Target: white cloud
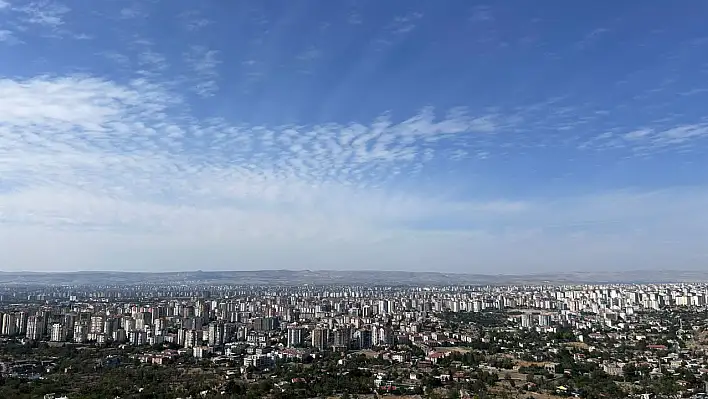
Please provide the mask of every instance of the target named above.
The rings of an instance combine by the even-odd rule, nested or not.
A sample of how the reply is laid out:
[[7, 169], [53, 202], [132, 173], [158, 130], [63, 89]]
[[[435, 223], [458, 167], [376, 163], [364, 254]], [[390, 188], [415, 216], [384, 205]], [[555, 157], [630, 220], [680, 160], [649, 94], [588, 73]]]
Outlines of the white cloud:
[[[58, 219], [50, 226], [26, 224], [0, 228], [0, 237], [7, 268], [65, 269], [118, 269], [122, 270], [220, 268], [235, 269], [268, 268], [351, 269], [364, 267], [371, 269], [430, 270], [494, 273], [559, 270], [610, 270], [618, 268], [695, 268], [705, 260], [706, 252], [701, 238], [706, 236], [705, 217], [692, 224], [686, 214], [697, 209], [694, 202], [706, 201], [704, 194], [682, 203], [693, 206], [689, 211], [652, 216], [658, 204], [636, 199], [629, 204], [645, 206], [639, 214], [650, 217], [650, 224], [628, 220], [589, 222], [554, 226], [551, 222], [527, 227], [504, 227], [496, 229], [434, 230], [378, 228], [357, 220], [355, 216], [334, 218], [329, 214], [285, 212], [281, 214], [216, 209], [212, 210], [141, 208], [134, 204], [127, 208], [114, 204], [106, 210], [107, 204], [72, 195], [66, 198], [58, 197], [59, 203], [71, 203], [80, 198], [84, 216], [94, 221], [92, 228], [57, 227]], [[125, 223], [141, 221], [147, 227], [143, 230], [104, 229], [95, 214], [112, 215]], [[597, 198], [590, 200], [602, 209], [610, 204]], [[583, 208], [569, 208], [562, 211], [569, 213], [583, 212]]]
[[156, 69], [160, 70], [164, 70], [166, 67], [166, 60], [164, 56], [151, 50], [147, 50], [139, 55], [139, 62], [142, 64], [146, 64], [151, 66]]
[[149, 13], [143, 9], [140, 5], [136, 3], [129, 7], [121, 9], [119, 14], [122, 19], [144, 19], [149, 17]]
[[96, 126], [106, 118], [117, 113], [116, 107], [111, 105], [121, 102], [129, 96], [128, 91], [120, 89], [111, 91], [108, 95], [101, 94], [100, 89], [113, 89], [114, 87], [98, 80], [86, 79], [81, 80], [63, 79], [48, 81], [41, 78], [29, 81], [21, 82], [8, 79], [0, 79], [0, 114], [3, 125], [28, 127], [36, 124], [49, 125], [56, 123], [67, 123], [71, 125], [79, 125], [83, 127]]
[[683, 92], [677, 93], [681, 96], [693, 96], [708, 93], [708, 89], [706, 88], [695, 88]]
[[74, 34], [72, 37], [77, 40], [91, 40], [94, 38], [91, 35], [83, 33], [77, 33], [79, 34]]
[[347, 18], [347, 22], [352, 25], [359, 25], [363, 23], [363, 20], [359, 12], [351, 12]]
[[309, 62], [314, 61], [318, 59], [322, 56], [322, 52], [316, 48], [312, 47], [309, 48], [298, 55], [296, 56], [297, 60], [305, 62]]
[[199, 11], [195, 10], [190, 10], [180, 14], [179, 17], [184, 25], [185, 29], [191, 32], [196, 32], [201, 30], [214, 23], [212, 20], [202, 17]]
[[185, 59], [195, 77], [193, 89], [195, 93], [202, 97], [212, 97], [218, 90], [218, 81], [219, 75], [217, 69], [221, 62], [218, 58], [219, 51], [210, 49], [204, 46], [191, 46], [189, 51], [185, 55]]
[[[526, 105], [509, 100], [508, 107], [446, 110], [426, 108], [412, 114], [383, 114], [374, 120], [313, 125], [259, 126], [240, 124], [235, 117], [196, 119], [201, 102], [192, 104], [180, 95], [190, 90], [204, 98], [216, 96], [222, 84], [219, 73], [233, 57], [207, 46], [185, 44], [184, 50], [125, 31], [121, 28], [97, 32], [96, 41], [71, 45], [95, 47], [111, 37], [114, 51], [101, 51], [95, 71], [104, 75], [37, 76], [33, 78], [0, 78], [0, 254], [8, 269], [160, 268], [164, 269], [289, 267], [423, 269], [432, 267], [468, 271], [524, 270], [522, 266], [574, 269], [643, 261], [650, 267], [668, 266], [670, 256], [683, 267], [692, 267], [704, 253], [701, 238], [707, 235], [703, 206], [708, 202], [707, 190], [682, 188], [653, 192], [615, 192], [558, 199], [495, 198], [474, 185], [475, 177], [504, 162], [518, 151], [538, 158], [561, 159], [547, 152], [584, 142], [580, 148], [621, 150], [630, 155], [696, 147], [708, 136], [705, 120], [665, 120], [655, 123], [627, 118], [632, 108], [601, 110], [574, 94]], [[8, 30], [0, 30], [0, 42], [12, 44], [32, 35], [84, 39], [92, 37], [68, 31], [70, 9], [54, 1], [0, 1], [0, 9], [11, 17]], [[419, 12], [393, 18], [377, 42], [391, 45], [407, 39], [424, 19]], [[254, 81], [275, 74], [269, 53], [245, 51], [238, 67], [245, 70], [241, 77]], [[181, 33], [189, 38], [212, 23], [197, 11], [180, 14]], [[131, 25], [147, 15], [144, 2], [112, 13], [132, 21], [111, 21]], [[300, 69], [323, 55], [317, 48], [307, 48], [293, 59]], [[492, 22], [497, 16], [488, 7], [473, 8], [471, 18], [475, 23]], [[42, 67], [70, 71], [74, 58], [47, 61]], [[602, 29], [588, 33], [581, 46], [603, 39], [609, 31]], [[263, 23], [257, 38], [263, 46], [274, 24]], [[444, 186], [451, 162], [456, 162], [451, 187]], [[443, 176], [436, 186], [416, 176]], [[347, 22], [359, 24], [363, 17], [354, 11]], [[702, 88], [681, 93], [685, 96], [701, 94]]]
[[[73, 10], [61, 2], [53, 0], [33, 0], [8, 2], [0, 0], [0, 12], [4, 12], [4, 26], [11, 28], [13, 33], [6, 29], [4, 31], [5, 40], [0, 40], [10, 44], [24, 44], [27, 38], [56, 39], [72, 38], [78, 40], [85, 40], [93, 38], [84, 32], [72, 32], [68, 27], [67, 18]], [[19, 40], [18, 36], [22, 36], [23, 40]]]
[[405, 15], [398, 16], [393, 19], [388, 28], [389, 31], [395, 35], [405, 35], [411, 32], [417, 28], [419, 21], [423, 18], [423, 14], [419, 12], [412, 12]]
[[[552, 269], [562, 267], [562, 262], [574, 262], [572, 269], [592, 262], [612, 262], [629, 259], [628, 245], [640, 246], [657, 259], [668, 259], [669, 248], [662, 243], [672, 238], [677, 261], [688, 262], [699, 253], [708, 223], [701, 208], [708, 200], [707, 191], [686, 189], [652, 193], [624, 192], [546, 202], [498, 199], [460, 202], [441, 186], [434, 195], [427, 190], [380, 188], [397, 173], [405, 173], [443, 156], [438, 145], [468, 134], [468, 138], [488, 136], [507, 123], [498, 115], [472, 115], [459, 108], [439, 117], [431, 107], [401, 122], [386, 114], [371, 123], [329, 124], [314, 126], [251, 126], [234, 124], [222, 119], [196, 120], [187, 114], [178, 96], [142, 78], [122, 84], [90, 76], [40, 77], [24, 80], [0, 79], [0, 251], [7, 269], [138, 269], [146, 267], [168, 269], [289, 267], [348, 268], [426, 269], [434, 265], [453, 271], [481, 270], [491, 261], [501, 270], [519, 270], [517, 265], [540, 264], [545, 258]], [[695, 135], [696, 129], [685, 128], [651, 133], [668, 140]], [[475, 155], [459, 152], [456, 157], [463, 158]]]
[[495, 19], [493, 11], [491, 7], [484, 5], [479, 5], [481, 6], [476, 6], [472, 8], [470, 17], [470, 21], [476, 23], [489, 22], [493, 22]]
[[694, 124], [692, 125], [683, 125], [657, 132], [653, 139], [653, 144], [660, 146], [664, 146], [684, 143], [696, 139], [708, 137], [708, 124]]
[[651, 128], [647, 127], [638, 129], [619, 135], [608, 132], [601, 134], [582, 144], [580, 148], [609, 149], [629, 149], [637, 153], [646, 155], [668, 150], [674, 148], [689, 148], [694, 146], [700, 140], [705, 140], [708, 136], [708, 124], [704, 123], [695, 123], [693, 124], [683, 124], [671, 127], [657, 128]]
[[149, 47], [137, 54], [137, 63], [140, 69], [138, 72], [139, 75], [149, 79], [159, 79], [163, 78], [166, 71], [169, 67], [169, 64], [166, 57], [162, 54], [155, 51]]
[[586, 48], [601, 39], [605, 35], [611, 31], [609, 29], [600, 27], [592, 30], [588, 33], [580, 40], [575, 44], [575, 48], [582, 50]]
[[[8, 156], [5, 162], [6, 167], [37, 168], [35, 178], [65, 170], [72, 178], [92, 167], [96, 167], [95, 174], [100, 175], [102, 161], [128, 168], [134, 165], [156, 167], [155, 171], [135, 170], [129, 173], [157, 174], [172, 169], [180, 169], [183, 178], [191, 178], [203, 182], [196, 187], [214, 195], [214, 190], [235, 194], [221, 184], [225, 180], [234, 179], [231, 189], [247, 184], [239, 194], [249, 198], [247, 187], [263, 194], [287, 188], [291, 194], [306, 187], [311, 195], [319, 195], [325, 186], [346, 179], [348, 183], [367, 184], [364, 180], [355, 180], [368, 166], [415, 161], [424, 146], [448, 136], [477, 131], [476, 118], [459, 115], [452, 119], [436, 120], [431, 109], [424, 110], [420, 115], [396, 124], [384, 117], [369, 126], [355, 124], [348, 126], [334, 124], [308, 127], [283, 126], [279, 127], [232, 126], [220, 119], [180, 125], [168, 121], [181, 119], [178, 109], [174, 115], [167, 112], [179, 99], [140, 79], [123, 86], [95, 78], [78, 76], [62, 78], [40, 77], [23, 81], [0, 79], [0, 126], [3, 130], [2, 147]], [[187, 145], [197, 152], [191, 157], [194, 162], [211, 162], [212, 168], [205, 169], [186, 162], [180, 153]], [[330, 187], [327, 195], [338, 192]]]
[[20, 42], [16, 37], [12, 31], [8, 30], [4, 30], [0, 29], [0, 43], [15, 44], [19, 43]]
[[628, 140], [640, 140], [644, 138], [652, 133], [652, 130], [648, 129], [639, 129], [641, 130], [636, 130], [628, 133], [624, 135], [624, 138]]
[[64, 15], [71, 11], [68, 7], [60, 3], [46, 0], [41, 1], [34, 1], [23, 3], [23, 7], [18, 7], [16, 10], [24, 14], [24, 21], [31, 24], [41, 25], [52, 28], [56, 28], [64, 24]]
[[119, 53], [114, 51], [104, 51], [97, 54], [117, 64], [122, 67], [126, 67], [130, 65], [130, 58], [124, 54]]

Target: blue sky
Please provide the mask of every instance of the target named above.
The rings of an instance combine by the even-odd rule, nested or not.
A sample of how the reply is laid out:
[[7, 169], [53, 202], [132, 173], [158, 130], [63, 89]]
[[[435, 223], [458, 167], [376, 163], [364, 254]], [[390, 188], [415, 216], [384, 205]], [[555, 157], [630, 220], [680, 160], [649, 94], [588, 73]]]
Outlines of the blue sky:
[[0, 0], [0, 249], [2, 270], [43, 270], [336, 269], [432, 270], [483, 273], [522, 273], [566, 270], [703, 269], [708, 262], [708, 167], [708, 31], [706, 2], [514, 2], [430, 1], [105, 1], [97, 2]]

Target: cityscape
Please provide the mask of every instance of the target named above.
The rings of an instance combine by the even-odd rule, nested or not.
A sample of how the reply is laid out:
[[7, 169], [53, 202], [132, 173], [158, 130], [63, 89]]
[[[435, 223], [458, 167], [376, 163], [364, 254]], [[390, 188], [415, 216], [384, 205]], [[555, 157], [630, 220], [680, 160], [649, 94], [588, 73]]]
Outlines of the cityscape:
[[166, 282], [162, 284], [39, 285], [3, 284], [1, 291], [1, 397], [88, 398], [176, 397], [187, 398], [246, 397], [250, 398], [379, 397], [387, 395], [414, 398], [706, 398], [708, 375], [708, 283], [645, 284], [481, 285], [399, 285], [388, 283], [361, 285], [182, 284]]
[[708, 0], [575, 1], [393, 0], [0, 0], [0, 399], [708, 399]]

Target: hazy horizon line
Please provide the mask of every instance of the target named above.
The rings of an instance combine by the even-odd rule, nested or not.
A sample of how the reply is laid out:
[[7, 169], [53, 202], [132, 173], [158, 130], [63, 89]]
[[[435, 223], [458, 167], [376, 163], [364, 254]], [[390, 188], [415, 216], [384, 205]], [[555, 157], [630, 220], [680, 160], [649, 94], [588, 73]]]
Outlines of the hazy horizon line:
[[91, 273], [136, 274], [160, 274], [193, 273], [201, 272], [208, 273], [231, 272], [327, 272], [341, 273], [343, 272], [374, 273], [400, 273], [423, 274], [456, 275], [510, 276], [528, 276], [554, 274], [558, 275], [567, 274], [615, 274], [642, 273], [650, 272], [655, 273], [675, 272], [688, 273], [699, 273], [708, 274], [708, 270], [700, 269], [649, 269], [607, 270], [593, 270], [541, 271], [525, 273], [518, 272], [514, 273], [494, 273], [472, 272], [403, 270], [397, 269], [306, 269], [284, 268], [274, 268], [272, 269], [200, 269], [178, 270], [145, 271], [137, 270], [110, 270], [94, 269], [72, 270], [41, 270], [37, 271], [29, 270], [0, 270], [0, 273], [13, 274], [68, 274]]

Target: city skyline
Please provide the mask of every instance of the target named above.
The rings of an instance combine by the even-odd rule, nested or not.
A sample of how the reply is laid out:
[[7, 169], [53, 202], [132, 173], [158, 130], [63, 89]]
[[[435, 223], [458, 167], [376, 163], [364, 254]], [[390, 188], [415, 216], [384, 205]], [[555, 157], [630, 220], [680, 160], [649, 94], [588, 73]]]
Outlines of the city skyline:
[[[603, 397], [639, 399], [648, 397], [705, 399], [708, 386], [706, 311], [708, 288], [707, 284], [592, 284], [477, 286], [421, 284], [404, 286], [358, 285], [262, 285], [258, 284], [164, 283], [106, 285], [102, 282], [41, 286], [33, 284], [0, 284], [0, 334], [3, 346], [2, 376], [10, 382], [0, 386], [3, 398], [49, 391], [48, 398], [107, 397], [136, 391], [161, 397], [184, 397], [186, 392], [208, 398], [279, 398], [346, 397], [394, 392], [414, 394], [416, 398], [463, 397], [526, 398], [541, 394], [592, 398]], [[26, 387], [11, 382], [34, 380]], [[169, 376], [170, 385], [164, 384], [159, 375]]]
[[77, 1], [0, 1], [0, 197], [0, 269], [7, 271], [121, 270], [136, 271], [299, 269], [322, 270], [431, 270], [454, 273], [517, 274], [594, 270], [702, 270], [708, 262], [708, 217], [703, 209], [708, 202], [707, 160], [708, 117], [701, 106], [708, 98], [708, 30], [701, 18], [708, 5], [694, 0], [675, 6], [654, 0], [637, 4], [548, 2], [541, 5], [449, 1], [445, 7], [424, 1], [409, 1], [181, 3], [161, 1], [102, 2], [89, 8]]

